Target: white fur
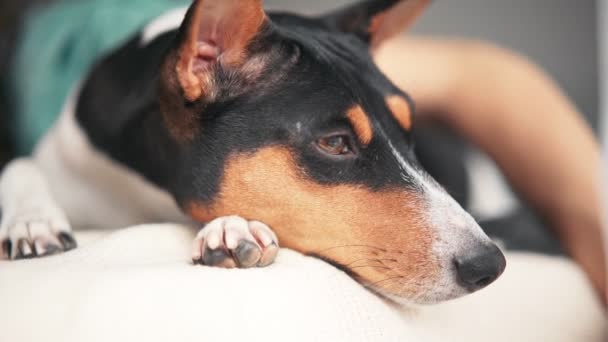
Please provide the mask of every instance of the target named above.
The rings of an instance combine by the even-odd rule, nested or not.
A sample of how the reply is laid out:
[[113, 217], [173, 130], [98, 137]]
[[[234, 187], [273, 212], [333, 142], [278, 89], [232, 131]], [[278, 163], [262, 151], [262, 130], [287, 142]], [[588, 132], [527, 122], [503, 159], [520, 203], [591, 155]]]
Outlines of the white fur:
[[[389, 147], [403, 173], [402, 177], [406, 180], [411, 181], [421, 189], [428, 207], [425, 214], [430, 227], [438, 235], [433, 247], [435, 255], [439, 260], [441, 270], [439, 279], [428, 285], [424, 292], [417, 298], [413, 298], [418, 302], [433, 302], [460, 297], [469, 292], [459, 285], [456, 278], [456, 274], [453, 264], [453, 259], [457, 256], [465, 253], [479, 243], [490, 243], [490, 240], [471, 216], [436, 182], [427, 175], [409, 164], [382, 130], [380, 130], [388, 142]], [[410, 302], [389, 294], [385, 294], [390, 298], [398, 302], [406, 304]]]
[[[47, 181], [36, 165], [30, 159], [18, 159], [9, 164], [0, 179], [0, 203], [2, 210], [2, 220], [0, 224], [0, 242], [8, 238], [12, 243], [12, 258], [16, 255], [18, 242], [23, 239], [29, 240], [40, 252], [45, 244], [50, 242], [57, 246], [61, 246], [56, 237], [60, 232], [70, 232], [71, 228], [63, 211], [52, 198]], [[28, 249], [33, 246], [24, 245]], [[30, 250], [26, 254], [34, 252]]]
[[169, 11], [152, 21], [144, 28], [141, 38], [141, 45], [147, 45], [157, 37], [167, 32], [175, 29], [179, 27], [184, 18], [187, 11], [187, 7], [181, 7]]
[[65, 211], [73, 226], [78, 228], [97, 227], [125, 227], [134, 224], [152, 222], [189, 222], [180, 212], [171, 196], [166, 192], [149, 183], [136, 173], [114, 162], [92, 147], [75, 120], [74, 113], [78, 91], [74, 91], [68, 99], [58, 122], [41, 142], [35, 152], [34, 157], [37, 164], [50, 182], [50, 191], [59, 204]]
[[[271, 263], [274, 259], [278, 250], [278, 239], [274, 232], [265, 224], [258, 221], [250, 221], [238, 216], [227, 216], [217, 218], [207, 224], [204, 228], [200, 230], [195, 239], [193, 247], [192, 259], [197, 261], [204, 257], [207, 250], [227, 250], [232, 257], [223, 261], [222, 267], [233, 267], [236, 265], [246, 268], [254, 266], [265, 266]], [[238, 260], [238, 251], [240, 244], [244, 241], [248, 242], [253, 246], [257, 246], [257, 251], [251, 251], [249, 256], [245, 256], [246, 260]], [[246, 261], [245, 265], [242, 261]]]

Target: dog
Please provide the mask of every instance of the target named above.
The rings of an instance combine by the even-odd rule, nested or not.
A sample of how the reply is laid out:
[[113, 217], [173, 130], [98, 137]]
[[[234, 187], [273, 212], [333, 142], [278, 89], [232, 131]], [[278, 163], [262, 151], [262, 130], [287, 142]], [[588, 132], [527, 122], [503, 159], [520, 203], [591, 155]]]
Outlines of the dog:
[[[421, 167], [413, 150], [413, 131], [416, 127], [414, 100], [390, 82], [374, 63], [372, 54], [382, 43], [408, 27], [427, 5], [427, 0], [366, 0], [320, 17], [305, 17], [287, 13], [266, 13], [261, 0], [195, 0], [186, 13], [173, 11], [149, 24], [133, 38], [99, 61], [72, 94], [55, 126], [40, 143], [32, 157], [14, 160], [4, 170], [0, 183], [2, 257], [8, 259], [42, 257], [77, 248], [71, 227], [122, 227], [140, 223], [169, 221], [203, 225], [193, 244], [193, 263], [227, 268], [271, 265], [280, 245], [322, 259], [338, 267], [378, 295], [400, 303], [436, 303], [477, 291], [499, 278], [506, 264], [503, 254], [468, 213]], [[368, 267], [351, 266], [357, 260], [369, 260]]]

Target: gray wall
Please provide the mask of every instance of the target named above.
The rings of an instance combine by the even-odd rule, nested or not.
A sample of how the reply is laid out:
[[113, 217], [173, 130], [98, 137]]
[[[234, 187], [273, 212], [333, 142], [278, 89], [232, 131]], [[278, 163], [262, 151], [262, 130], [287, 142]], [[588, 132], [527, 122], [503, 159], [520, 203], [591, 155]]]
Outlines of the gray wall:
[[[605, 173], [605, 188], [608, 190], [608, 1], [604, 0], [600, 0], [598, 3], [599, 11], [598, 17], [600, 30], [599, 44], [600, 56], [600, 107], [601, 116], [600, 118], [603, 124], [603, 128], [601, 131], [604, 137], [605, 155], [606, 160]], [[608, 198], [608, 192], [606, 190], [607, 200]], [[608, 234], [606, 237], [608, 244]], [[607, 226], [607, 234], [608, 232], [608, 224]]]
[[[489, 40], [523, 53], [539, 64], [553, 76], [591, 122], [595, 125], [597, 121], [598, 103], [598, 88], [596, 14], [596, 0], [434, 0], [430, 8], [414, 28], [415, 34], [431, 34], [441, 36], [451, 36], [468, 37]], [[266, 0], [267, 8], [294, 10], [300, 13], [314, 14], [352, 2], [351, 0]]]

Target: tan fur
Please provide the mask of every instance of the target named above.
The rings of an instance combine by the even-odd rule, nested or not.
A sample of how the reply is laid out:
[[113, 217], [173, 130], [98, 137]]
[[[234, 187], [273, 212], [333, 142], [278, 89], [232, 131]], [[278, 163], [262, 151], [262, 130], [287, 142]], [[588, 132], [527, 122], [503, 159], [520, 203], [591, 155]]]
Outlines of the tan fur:
[[[197, 70], [192, 66], [199, 53], [200, 49], [199, 43], [202, 30], [209, 30], [215, 36], [211, 37], [218, 46], [219, 57], [223, 66], [236, 68], [244, 63], [246, 47], [260, 30], [263, 23], [266, 19], [261, 0], [214, 0], [198, 0], [194, 5], [188, 25], [187, 38], [179, 52], [178, 62], [175, 69], [186, 99], [193, 102], [205, 95], [213, 85], [208, 70]], [[227, 21], [232, 21], [229, 25]]]
[[219, 196], [213, 203], [190, 202], [185, 205], [186, 212], [199, 221], [206, 222], [220, 216], [237, 214], [245, 218], [259, 220], [269, 224], [278, 235], [281, 245], [308, 254], [315, 254], [334, 260], [350, 269], [359, 280], [376, 286], [396, 295], [412, 296], [422, 291], [425, 284], [439, 276], [438, 262], [433, 254], [431, 245], [436, 238], [424, 218], [425, 202], [414, 193], [399, 189], [375, 191], [352, 185], [321, 185], [309, 179], [297, 166], [291, 153], [284, 147], [267, 147], [255, 153], [233, 155], [227, 162]]
[[412, 119], [411, 110], [409, 105], [406, 100], [401, 97], [402, 96], [394, 95], [386, 98], [386, 102], [387, 106], [390, 110], [393, 116], [398, 122], [401, 127], [406, 130], [410, 130], [412, 125]]
[[184, 142], [191, 141], [199, 133], [198, 116], [197, 111], [201, 108], [193, 107], [186, 107], [182, 98], [183, 91], [181, 88], [177, 73], [172, 69], [176, 65], [177, 55], [172, 55], [166, 60], [161, 69], [161, 79], [163, 80], [159, 85], [159, 103], [164, 122], [172, 137], [179, 142]]
[[[215, 83], [213, 61], [207, 66], [194, 64], [197, 58], [215, 59], [223, 67], [237, 69], [250, 81], [260, 76], [265, 64], [264, 58], [245, 56], [247, 47], [262, 28], [266, 19], [261, 0], [199, 0], [193, 4], [183, 25], [187, 26], [186, 36], [179, 50], [167, 57], [162, 67], [162, 80], [159, 91], [161, 110], [165, 123], [173, 138], [179, 142], [189, 142], [200, 132], [199, 116], [204, 110], [204, 105], [185, 106], [183, 98], [192, 103], [204, 98], [205, 102], [212, 102], [217, 97], [217, 87]], [[202, 37], [210, 41], [205, 42], [201, 41]], [[205, 32], [205, 37], [200, 36]]]
[[210, 86], [204, 82], [205, 80], [198, 77], [193, 70], [193, 64], [198, 52], [197, 44], [198, 40], [198, 31], [202, 15], [202, 8], [205, 1], [199, 0], [193, 9], [190, 20], [185, 24], [189, 25], [186, 41], [177, 54], [179, 54], [175, 70], [179, 81], [182, 87], [184, 95], [188, 100], [192, 102], [201, 97], [204, 91]]
[[356, 105], [347, 111], [347, 116], [357, 136], [362, 144], [367, 145], [370, 143], [373, 137], [373, 132], [371, 123], [368, 116], [359, 105]]

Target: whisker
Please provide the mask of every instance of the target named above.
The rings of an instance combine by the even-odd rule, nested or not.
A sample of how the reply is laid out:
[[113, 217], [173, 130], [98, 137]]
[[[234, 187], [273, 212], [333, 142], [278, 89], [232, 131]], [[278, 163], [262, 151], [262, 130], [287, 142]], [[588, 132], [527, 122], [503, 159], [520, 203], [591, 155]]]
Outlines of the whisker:
[[359, 244], [355, 244], [351, 245], [344, 245], [331, 247], [320, 251], [318, 253], [328, 251], [333, 249], [342, 248], [364, 248], [375, 249], [384, 252], [386, 252], [386, 249], [374, 246], [368, 245]]
[[395, 259], [391, 258], [385, 258], [381, 259], [375, 259], [384, 264], [384, 261], [397, 262], [399, 262]]
[[369, 284], [365, 285], [368, 286], [375, 286], [380, 283], [392, 280], [398, 279], [402, 279], [405, 277], [401, 276], [394, 276], [396, 277], [392, 277], [386, 278], [382, 280]]
[[350, 269], [361, 268], [368, 267], [373, 268], [386, 269], [391, 270], [392, 268], [384, 266], [366, 265], [363, 265], [359, 266], [349, 267]]
[[379, 259], [373, 258], [375, 259], [365, 258], [361, 258], [347, 264], [344, 266], [349, 266], [358, 262], [363, 261], [377, 262], [382, 263], [382, 261], [396, 261], [396, 259]]
[[404, 293], [405, 288], [407, 287], [407, 283], [405, 281], [403, 284], [402, 282], [398, 293]]

